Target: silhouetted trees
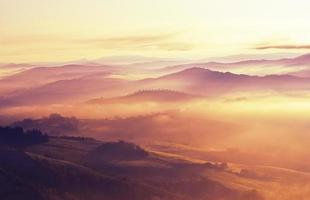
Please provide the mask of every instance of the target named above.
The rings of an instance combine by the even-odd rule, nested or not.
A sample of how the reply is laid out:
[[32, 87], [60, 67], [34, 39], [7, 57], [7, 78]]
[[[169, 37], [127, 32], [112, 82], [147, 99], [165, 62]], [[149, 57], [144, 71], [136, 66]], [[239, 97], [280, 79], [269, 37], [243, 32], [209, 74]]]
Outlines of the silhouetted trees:
[[62, 135], [72, 135], [78, 133], [79, 129], [79, 123], [80, 123], [78, 119], [74, 117], [64, 117], [59, 114], [51, 114], [50, 116], [41, 118], [39, 119], [25, 119], [21, 121], [16, 121], [9, 126], [14, 127], [21, 127], [27, 130], [38, 129], [48, 134], [49, 135], [57, 136]]
[[142, 148], [132, 143], [127, 142], [123, 141], [120, 141], [116, 142], [108, 142], [104, 143], [89, 153], [90, 156], [95, 156], [96, 159], [119, 160], [117, 159], [126, 160], [132, 160], [139, 159], [147, 157], [150, 154]]
[[39, 130], [33, 129], [35, 130], [32, 130], [24, 131], [24, 129], [19, 127], [13, 127], [15, 128], [9, 127], [0, 127], [0, 144], [5, 144], [10, 146], [19, 147], [23, 147], [38, 144], [43, 143], [48, 141], [48, 136], [44, 134]]

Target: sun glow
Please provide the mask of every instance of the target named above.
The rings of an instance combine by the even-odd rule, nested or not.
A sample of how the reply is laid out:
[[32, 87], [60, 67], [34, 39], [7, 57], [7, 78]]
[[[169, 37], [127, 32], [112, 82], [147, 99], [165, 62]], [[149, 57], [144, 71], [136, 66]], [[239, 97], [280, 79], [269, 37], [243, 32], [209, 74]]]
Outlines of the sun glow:
[[[258, 46], [291, 45], [301, 45], [309, 43], [310, 28], [307, 26], [310, 15], [308, 11], [309, 2], [303, 0], [293, 1], [247, 1], [243, 0], [231, 1], [220, 0], [215, 2], [208, 0], [197, 0], [193, 1], [185, 0], [156, 1], [144, 0], [123, 1], [117, 0], [102, 1], [98, 0], [74, 0], [60, 1], [44, 0], [40, 1], [36, 0], [21, 1], [15, 0], [1, 0], [0, 5], [1, 16], [0, 25], [1, 62], [51, 61], [56, 57], [59, 61], [73, 59], [102, 57], [106, 55], [135, 54], [168, 57], [211, 57], [231, 54], [254, 53], [271, 53], [275, 50], [254, 50]], [[296, 51], [303, 52], [308, 49], [296, 49]]]

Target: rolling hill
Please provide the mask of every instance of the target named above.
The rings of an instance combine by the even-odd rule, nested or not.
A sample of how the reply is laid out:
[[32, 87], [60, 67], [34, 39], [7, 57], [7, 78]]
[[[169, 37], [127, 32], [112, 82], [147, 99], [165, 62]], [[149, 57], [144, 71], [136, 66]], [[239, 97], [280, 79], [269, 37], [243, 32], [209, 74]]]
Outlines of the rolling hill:
[[262, 199], [258, 193], [251, 190], [243, 189], [238, 190], [225, 186], [221, 183], [210, 179], [203, 174], [206, 170], [220, 173], [227, 170], [223, 165], [208, 163], [196, 163], [164, 156], [146, 150], [134, 144], [121, 141], [117, 142], [102, 142], [88, 138], [60, 137], [49, 137], [48, 141], [37, 144], [33, 144], [23, 149], [16, 149], [9, 145], [1, 145], [0, 152], [0, 199], [65, 199], [116, 200], [123, 200], [127, 199], [138, 200], [160, 199], [167, 200], [192, 200], [196, 199], [211, 200], [247, 200], [250, 192], [250, 198], [254, 200]]
[[[35, 68], [0, 80], [6, 84], [0, 86], [12, 91], [1, 95], [0, 97], [0, 105], [3, 107], [29, 105], [69, 104], [81, 102], [91, 99], [95, 99], [101, 96], [108, 100], [101, 100], [105, 102], [140, 101], [144, 99], [147, 101], [169, 102], [189, 99], [191, 95], [195, 96], [215, 96], [237, 92], [269, 90], [284, 91], [306, 90], [310, 89], [310, 79], [306, 77], [301, 77], [290, 75], [276, 75], [256, 76], [215, 71], [199, 67], [195, 67], [153, 78], [148, 78], [140, 80], [129, 80], [107, 76], [113, 74], [113, 70], [109, 67], [96, 66], [90, 67], [71, 65], [70, 66], [43, 68]], [[129, 94], [135, 91], [151, 91], [155, 90], [158, 92], [139, 93], [131, 95], [123, 96], [125, 94]], [[172, 92], [166, 92], [169, 91], [177, 91], [180, 93]], [[301, 57], [300, 60], [306, 60]]]
[[[116, 199], [121, 200], [129, 199], [138, 200], [160, 199], [167, 200], [254, 200], [273, 199], [280, 196], [282, 200], [294, 199], [300, 196], [308, 197], [310, 174], [287, 169], [267, 166], [237, 164], [231, 163], [220, 163], [210, 162], [201, 158], [197, 160], [187, 156], [182, 156], [182, 152], [168, 153], [141, 147], [129, 142], [119, 141], [103, 142], [89, 138], [75, 137], [50, 137], [45, 141], [29, 145], [21, 149], [17, 149], [9, 144], [2, 143], [0, 150], [0, 199], [69, 199], [112, 200]], [[288, 188], [300, 188], [297, 190], [288, 190]]]
[[291, 58], [269, 59], [244, 59], [240, 61], [234, 62], [216, 62], [212, 61], [208, 62], [204, 62], [200, 61], [187, 64], [176, 65], [172, 66], [167, 66], [160, 69], [160, 72], [171, 73], [191, 68], [198, 67], [212, 70], [216, 71], [227, 72], [231, 72], [233, 73], [241, 69], [244, 71], [248, 71], [254, 68], [257, 71], [253, 71], [251, 74], [256, 72], [257, 73], [261, 72], [262, 74], [265, 70], [268, 74], [265, 75], [270, 75], [270, 70], [274, 67], [279, 67], [281, 68], [276, 68], [274, 73], [277, 74], [279, 73], [284, 74], [282, 69], [286, 69], [287, 73], [294, 72], [298, 72], [303, 70], [307, 70], [310, 65], [310, 54], [303, 55]]
[[109, 75], [113, 71], [118, 69], [115, 67], [111, 67], [103, 65], [75, 65], [71, 64], [73, 65], [69, 65], [46, 67], [37, 67], [33, 66], [33, 67], [14, 74], [9, 76], [3, 77], [0, 81], [0, 94], [3, 95], [14, 92], [22, 91], [27, 89], [39, 87], [53, 82], [65, 80], [69, 80], [76, 79], [93, 75], [97, 75], [105, 76]]
[[125, 104], [132, 103], [153, 102], [163, 103], [168, 102], [184, 102], [202, 98], [201, 96], [188, 94], [186, 93], [169, 90], [143, 90], [124, 96], [116, 97], [107, 99], [103, 98], [96, 99], [90, 100], [86, 103], [95, 104], [116, 104], [121, 103]]
[[234, 92], [258, 90], [277, 90], [306, 89], [310, 89], [310, 79], [297, 77], [289, 75], [278, 75], [258, 76], [254, 76], [230, 73], [231, 72], [219, 72], [197, 67], [182, 70], [181, 71], [156, 78], [147, 79], [140, 81], [140, 83], [144, 89], [149, 88], [158, 88], [173, 89], [185, 92], [190, 92], [196, 94], [213, 95], [226, 94], [224, 93]]

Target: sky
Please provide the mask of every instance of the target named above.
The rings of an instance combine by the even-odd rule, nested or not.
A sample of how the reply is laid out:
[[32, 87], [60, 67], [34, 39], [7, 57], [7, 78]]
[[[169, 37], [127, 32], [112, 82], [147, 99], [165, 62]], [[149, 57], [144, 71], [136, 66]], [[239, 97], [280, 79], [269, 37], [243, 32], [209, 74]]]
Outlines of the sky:
[[0, 0], [0, 62], [64, 61], [87, 58], [92, 59], [106, 56], [119, 55], [136, 55], [160, 57], [191, 58], [203, 58], [239, 54], [263, 54], [284, 52], [303, 53], [310, 50], [310, 28], [309, 24], [310, 16], [310, 1], [303, 0], [184, 0], [50, 0]]

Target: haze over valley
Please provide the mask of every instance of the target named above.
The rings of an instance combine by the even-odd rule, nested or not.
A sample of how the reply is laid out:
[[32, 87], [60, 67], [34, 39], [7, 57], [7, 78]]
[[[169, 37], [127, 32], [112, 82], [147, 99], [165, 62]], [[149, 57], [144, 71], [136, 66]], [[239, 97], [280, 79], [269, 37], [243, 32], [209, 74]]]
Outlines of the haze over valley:
[[304, 0], [289, 1], [247, 0], [225, 1], [191, 0], [121, 0], [39, 0], [0, 0], [0, 200], [215, 200], [310, 200], [310, 101], [309, 2]]

